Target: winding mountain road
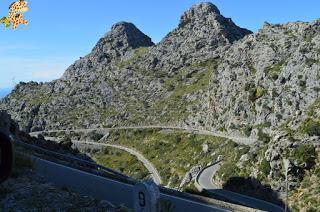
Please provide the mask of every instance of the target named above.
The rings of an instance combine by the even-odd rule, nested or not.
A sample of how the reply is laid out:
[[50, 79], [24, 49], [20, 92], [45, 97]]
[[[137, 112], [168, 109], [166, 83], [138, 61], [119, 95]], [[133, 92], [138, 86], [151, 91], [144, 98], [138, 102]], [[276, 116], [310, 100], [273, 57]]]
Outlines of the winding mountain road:
[[129, 153], [130, 154], [135, 156], [138, 160], [142, 162], [147, 169], [151, 175], [152, 178], [157, 185], [161, 184], [162, 182], [161, 178], [157, 170], [150, 161], [147, 160], [142, 154], [135, 150], [134, 149], [119, 145], [110, 144], [94, 142], [78, 141], [72, 141], [75, 145], [86, 144], [100, 146], [110, 147], [120, 149]]
[[207, 190], [212, 189], [218, 189], [220, 188], [216, 185], [214, 183], [212, 180], [214, 175], [219, 169], [221, 165], [221, 161], [223, 161], [222, 160], [218, 161], [209, 166], [205, 167], [197, 176], [196, 180], [197, 182], [202, 188]]
[[222, 189], [213, 182], [213, 177], [215, 173], [219, 170], [222, 161], [221, 160], [216, 162], [211, 165], [206, 167], [200, 172], [196, 178], [196, 183], [203, 189], [215, 195], [239, 204], [250, 207], [266, 211], [278, 212], [279, 211], [280, 212], [285, 211], [281, 207], [271, 203], [258, 199], [237, 193]]
[[[156, 168], [140, 153], [133, 149], [124, 146], [102, 143], [98, 143], [104, 140], [108, 132], [112, 130], [141, 129], [166, 129], [181, 130], [191, 132], [200, 135], [207, 135], [226, 138], [232, 140], [238, 144], [247, 145], [251, 146], [258, 140], [254, 138], [237, 137], [224, 134], [217, 132], [210, 131], [203, 129], [199, 129], [183, 127], [167, 126], [130, 126], [128, 127], [100, 128], [83, 129], [67, 130], [53, 130], [34, 132], [30, 133], [31, 136], [35, 136], [43, 133], [62, 132], [88, 132], [98, 130], [103, 133], [104, 131], [105, 136], [97, 142], [91, 142], [73, 141], [73, 143], [78, 144], [86, 144], [97, 145], [116, 148], [126, 151], [131, 154], [135, 156], [143, 163], [150, 173], [153, 179], [157, 184], [161, 184], [162, 180]], [[225, 190], [221, 189], [216, 185], [212, 182], [213, 176], [220, 167], [220, 161], [203, 169], [196, 178], [196, 182], [204, 189], [214, 194], [230, 200], [236, 203], [255, 208], [268, 211], [284, 211], [281, 207], [267, 202], [243, 195]]]
[[219, 132], [202, 129], [192, 128], [187, 127], [169, 126], [151, 125], [149, 126], [128, 126], [124, 127], [102, 128], [98, 128], [80, 129], [76, 129], [72, 130], [68, 129], [62, 130], [51, 130], [43, 131], [31, 132], [30, 134], [31, 136], [35, 136], [44, 133], [48, 133], [69, 132], [83, 132], [98, 131], [96, 130], [103, 131], [119, 130], [134, 129], [169, 129], [176, 130], [189, 131], [196, 134], [201, 135], [207, 135], [225, 138], [232, 140], [237, 143], [239, 144], [252, 146], [257, 140], [256, 138], [252, 138], [237, 136], [233, 136]]

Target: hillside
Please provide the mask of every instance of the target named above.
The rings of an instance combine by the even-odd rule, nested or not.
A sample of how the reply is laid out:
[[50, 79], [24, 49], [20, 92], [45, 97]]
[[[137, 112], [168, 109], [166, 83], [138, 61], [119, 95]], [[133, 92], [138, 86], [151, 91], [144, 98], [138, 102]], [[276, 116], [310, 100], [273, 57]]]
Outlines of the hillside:
[[178, 26], [157, 44], [153, 43], [150, 38], [130, 23], [122, 22], [115, 24], [109, 32], [101, 38], [89, 54], [79, 59], [67, 69], [61, 78], [48, 83], [21, 83], [15, 87], [11, 94], [1, 101], [0, 109], [7, 110], [25, 132], [49, 129], [69, 129], [120, 126], [155, 125], [166, 125], [199, 127], [234, 135], [253, 137], [259, 140], [240, 160], [224, 164], [215, 179], [224, 181], [233, 176], [251, 177], [270, 185], [272, 189], [283, 193], [285, 189], [283, 159], [288, 157], [290, 161], [289, 177], [291, 194], [295, 196], [306, 176], [311, 179], [318, 174], [315, 168], [319, 166], [317, 158], [320, 146], [320, 108], [319, 104], [320, 78], [320, 19], [310, 22], [295, 22], [283, 24], [274, 24], [264, 23], [263, 28], [255, 33], [237, 26], [232, 20], [223, 16], [215, 5], [209, 3], [202, 3], [194, 6], [182, 15]]

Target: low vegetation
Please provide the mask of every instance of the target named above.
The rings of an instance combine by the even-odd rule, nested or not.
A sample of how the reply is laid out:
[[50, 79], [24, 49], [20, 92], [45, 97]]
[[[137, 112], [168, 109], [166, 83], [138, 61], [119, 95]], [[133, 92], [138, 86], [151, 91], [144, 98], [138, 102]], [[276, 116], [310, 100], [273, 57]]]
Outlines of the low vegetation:
[[[160, 122], [170, 123], [170, 122], [185, 118], [189, 115], [191, 111], [188, 111], [188, 107], [192, 106], [194, 104], [198, 104], [198, 100], [191, 100], [187, 99], [186, 94], [195, 94], [208, 88], [210, 79], [214, 70], [216, 69], [218, 62], [215, 60], [209, 60], [204, 62], [190, 65], [185, 68], [181, 70], [171, 77], [165, 79], [163, 86], [167, 91], [171, 92], [171, 94], [164, 98], [154, 102], [151, 106], [148, 111], [152, 116], [157, 116], [157, 114], [161, 114], [158, 120]], [[165, 108], [169, 108], [166, 112], [162, 112]]]
[[300, 128], [300, 132], [304, 134], [308, 134], [310, 136], [320, 136], [320, 120], [316, 120], [311, 118], [309, 118], [301, 124]]
[[293, 211], [320, 211], [320, 197], [319, 199], [320, 193], [320, 155], [318, 152], [317, 156], [315, 166], [312, 170], [306, 172], [305, 176], [301, 183], [300, 184], [295, 190], [291, 192], [291, 194], [289, 198], [289, 203]]
[[265, 92], [264, 88], [260, 87], [261, 86], [255, 87], [253, 87], [252, 85], [248, 85], [252, 87], [248, 88], [249, 96], [249, 100], [253, 102], [262, 97], [265, 93]]
[[250, 136], [253, 128], [251, 127], [253, 126], [247, 125], [243, 128], [243, 132], [248, 138]]
[[305, 63], [306, 66], [311, 67], [314, 65], [312, 64], [316, 64], [320, 65], [320, 60], [318, 60], [311, 58], [306, 58]]
[[251, 65], [247, 67], [249, 68], [251, 74], [254, 75], [258, 72], [257, 71], [255, 67]]
[[264, 70], [264, 72], [268, 78], [275, 80], [277, 80], [279, 76], [279, 74], [280, 74], [283, 67], [286, 63], [285, 60], [283, 60], [279, 62], [270, 66], [266, 67]]
[[[229, 158], [223, 161], [220, 168], [215, 175], [214, 178], [224, 182], [226, 182], [229, 178], [241, 176], [242, 177], [248, 177], [250, 174], [247, 169], [241, 168], [238, 165], [240, 159], [242, 155], [246, 154], [250, 155], [249, 151], [249, 147], [245, 146], [243, 146], [232, 152], [232, 157]], [[244, 165], [247, 167], [250, 167], [249, 163], [253, 162], [246, 161]]]
[[22, 100], [26, 102], [31, 107], [33, 107], [38, 106], [38, 105], [47, 103], [50, 99], [50, 96], [44, 94], [38, 90], [38, 85], [34, 85], [36, 86], [32, 86], [31, 90], [32, 89], [30, 93], [26, 94], [17, 92], [13, 92], [11, 97], [21, 101]]
[[264, 133], [262, 129], [258, 129], [258, 140], [263, 141], [265, 143], [269, 143], [271, 138], [270, 137], [267, 133]]
[[[204, 166], [213, 161], [216, 160], [219, 155], [223, 155], [226, 161], [236, 161], [241, 153], [248, 151], [246, 147], [239, 146], [235, 143], [227, 139], [202, 135], [196, 135], [191, 133], [181, 132], [170, 130], [119, 130], [112, 132], [109, 139], [113, 143], [119, 144], [133, 148], [142, 153], [158, 169], [164, 185], [167, 185], [173, 188], [177, 188], [185, 175], [193, 166], [200, 165]], [[208, 152], [204, 152], [201, 145], [208, 145]]]
[[121, 61], [120, 60], [117, 64], [119, 68], [123, 68], [127, 66], [132, 64], [132, 63], [138, 59], [143, 55], [146, 54], [146, 53], [148, 49], [147, 47], [140, 47], [136, 49], [135, 49], [133, 54], [129, 59]]
[[134, 178], [140, 180], [150, 178], [148, 170], [144, 167], [143, 163], [139, 161], [136, 157], [122, 150], [119, 150], [111, 147], [107, 147], [102, 151], [95, 153], [91, 154], [92, 159], [101, 165], [118, 171], [126, 175]]
[[295, 160], [295, 163], [301, 165], [299, 164], [305, 163], [310, 164], [314, 164], [314, 159], [315, 161], [316, 155], [315, 148], [311, 145], [304, 144], [294, 148], [291, 152], [291, 158]]

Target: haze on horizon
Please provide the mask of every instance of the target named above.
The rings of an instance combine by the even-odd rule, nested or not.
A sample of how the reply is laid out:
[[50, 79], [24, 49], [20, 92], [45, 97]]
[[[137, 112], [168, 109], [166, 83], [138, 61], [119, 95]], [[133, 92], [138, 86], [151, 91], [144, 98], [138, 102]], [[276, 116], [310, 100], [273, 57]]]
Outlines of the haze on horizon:
[[[168, 33], [177, 26], [181, 14], [194, 4], [204, 2], [199, 0], [168, 0], [151, 2], [146, 0], [136, 1], [125, 0], [120, 2], [114, 0], [105, 2], [100, 0], [82, 1], [70, 0], [66, 2], [42, 1], [29, 0], [29, 10], [24, 16], [30, 22], [28, 26], [19, 26], [17, 31], [1, 28], [0, 53], [0, 69], [2, 76], [0, 80], [0, 98], [7, 94], [19, 81], [50, 81], [60, 77], [69, 65], [81, 57], [89, 53], [100, 37], [110, 30], [112, 25], [120, 21], [126, 21], [134, 23], [139, 29], [150, 37], [157, 43]], [[261, 2], [251, 0], [245, 1], [215, 0], [211, 2], [217, 6], [225, 17], [230, 17], [239, 26], [255, 32], [261, 27], [264, 21], [271, 23], [285, 23], [291, 21], [312, 21], [320, 17], [318, 11], [320, 2], [315, 0], [300, 1], [296, 0], [287, 0], [279, 1], [273, 0]], [[2, 16], [6, 15], [6, 9], [12, 0], [0, 1], [0, 11]]]

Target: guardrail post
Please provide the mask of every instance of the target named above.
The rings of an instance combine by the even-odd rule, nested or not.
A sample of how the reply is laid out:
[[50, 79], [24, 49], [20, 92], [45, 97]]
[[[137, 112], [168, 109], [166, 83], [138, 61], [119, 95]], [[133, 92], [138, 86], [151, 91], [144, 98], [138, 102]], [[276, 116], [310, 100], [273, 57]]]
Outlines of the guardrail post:
[[153, 212], [157, 211], [157, 206], [160, 198], [160, 194], [158, 186], [152, 181], [144, 181], [146, 182], [141, 182], [136, 184], [134, 188], [134, 211], [137, 212]]

